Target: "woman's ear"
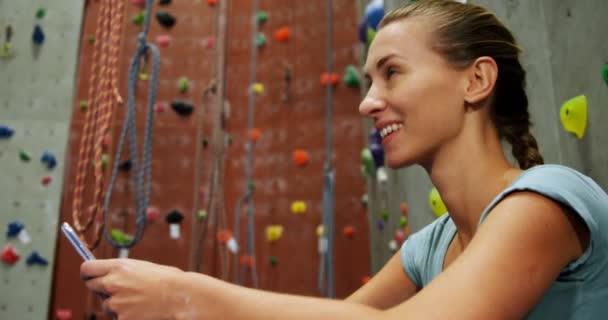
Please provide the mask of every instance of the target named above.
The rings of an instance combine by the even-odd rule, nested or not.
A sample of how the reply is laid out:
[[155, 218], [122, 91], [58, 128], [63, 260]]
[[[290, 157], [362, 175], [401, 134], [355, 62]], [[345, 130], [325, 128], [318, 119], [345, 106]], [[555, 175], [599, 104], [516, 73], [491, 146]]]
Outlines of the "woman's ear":
[[472, 105], [478, 104], [480, 102], [485, 100], [491, 96], [498, 76], [498, 66], [493, 58], [484, 56], [478, 58], [467, 68], [468, 76], [468, 84], [465, 95], [465, 102]]

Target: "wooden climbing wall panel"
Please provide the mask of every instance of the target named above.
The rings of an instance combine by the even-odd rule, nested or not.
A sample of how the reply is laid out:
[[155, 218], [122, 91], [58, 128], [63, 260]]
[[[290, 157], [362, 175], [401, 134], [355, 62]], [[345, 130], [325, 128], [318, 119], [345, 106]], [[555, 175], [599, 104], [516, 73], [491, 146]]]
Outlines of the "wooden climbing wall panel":
[[[207, 231], [199, 262], [194, 259], [202, 223], [196, 219], [197, 211], [207, 205], [214, 149], [212, 144], [204, 148], [202, 140], [211, 142], [213, 129], [218, 123], [211, 116], [219, 104], [215, 94], [207, 90], [216, 77], [217, 46], [212, 43], [216, 36], [218, 4], [212, 7], [204, 0], [181, 0], [162, 7], [155, 0], [153, 12], [165, 10], [178, 19], [172, 29], [165, 29], [153, 18], [148, 39], [154, 44], [158, 35], [170, 35], [170, 46], [161, 48], [161, 68], [157, 101], [168, 105], [171, 101], [180, 100], [194, 104], [194, 113], [188, 117], [179, 117], [170, 107], [163, 113], [155, 113], [153, 149], [151, 206], [160, 209], [161, 219], [149, 224], [142, 241], [129, 251], [129, 257], [170, 265], [190, 270], [201, 261], [201, 272], [232, 281], [230, 266], [235, 260], [215, 238], [220, 227], [232, 230], [236, 200], [245, 192], [246, 145], [248, 137], [247, 116], [252, 13], [251, 1], [233, 0], [228, 7], [227, 20], [225, 91], [230, 112], [226, 122], [226, 133], [232, 137], [232, 144], [226, 147], [222, 189], [211, 196], [219, 197], [223, 193], [222, 212], [209, 211]], [[253, 180], [255, 184], [255, 234], [257, 266], [260, 289], [318, 296], [317, 281], [319, 259], [316, 230], [321, 221], [321, 204], [325, 147], [325, 89], [318, 80], [325, 69], [326, 4], [324, 0], [298, 1], [261, 0], [259, 9], [268, 12], [269, 20], [259, 28], [267, 37], [266, 46], [258, 50], [257, 80], [265, 86], [265, 93], [257, 97], [255, 125], [262, 133], [254, 147]], [[336, 293], [341, 298], [358, 288], [370, 269], [366, 209], [359, 203], [365, 187], [359, 168], [359, 155], [364, 139], [360, 117], [357, 110], [360, 94], [358, 89], [347, 88], [341, 83], [335, 87], [333, 128], [334, 136], [334, 165], [336, 173], [336, 234], [335, 249]], [[99, 9], [99, 1], [87, 1], [81, 39], [80, 65], [70, 133], [61, 221], [71, 221], [72, 190], [75, 182], [75, 166], [85, 116], [78, 104], [88, 96], [92, 47], [87, 40], [94, 33]], [[71, 310], [75, 319], [100, 310], [97, 298], [86, 291], [79, 277], [80, 259], [65, 239], [59, 237], [50, 318], [59, 310]], [[349, 0], [334, 0], [334, 67], [340, 76], [348, 64], [358, 64], [356, 3]], [[120, 172], [109, 213], [111, 226], [128, 232], [134, 228], [133, 200], [129, 172]], [[120, 58], [120, 94], [126, 101], [127, 71], [141, 28], [130, 20], [143, 9], [129, 3], [126, 7]], [[179, 240], [170, 239], [165, 214], [176, 208], [185, 215]], [[142, 142], [147, 83], [139, 80], [137, 89], [138, 135]], [[115, 110], [112, 128], [111, 163], [123, 122], [126, 105]], [[284, 233], [279, 241], [271, 243], [266, 240], [266, 227], [271, 224], [283, 225]], [[117, 257], [118, 251], [103, 241], [94, 252], [98, 258]], [[296, 166], [292, 160], [294, 149], [307, 150], [311, 161], [304, 167]], [[283, 26], [291, 27], [292, 37], [287, 43], [274, 40], [274, 31]], [[281, 98], [285, 92], [284, 73], [287, 66], [293, 69], [288, 101]], [[306, 201], [307, 213], [299, 215], [291, 214], [292, 201]], [[189, 78], [189, 91], [184, 94], [178, 91], [178, 81], [182, 76]], [[343, 236], [342, 228], [351, 226], [355, 231], [353, 238]], [[241, 240], [245, 239], [246, 219], [241, 215]], [[268, 262], [271, 256], [279, 258], [275, 267]]]

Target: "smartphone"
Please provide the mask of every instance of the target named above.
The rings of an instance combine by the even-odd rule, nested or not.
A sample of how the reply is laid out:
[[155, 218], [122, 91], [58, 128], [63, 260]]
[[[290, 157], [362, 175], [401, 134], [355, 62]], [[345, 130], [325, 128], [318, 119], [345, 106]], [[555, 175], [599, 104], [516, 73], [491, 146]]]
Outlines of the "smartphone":
[[64, 222], [61, 227], [63, 233], [73, 246], [79, 254], [85, 261], [90, 260], [94, 260], [95, 258], [88, 248], [80, 239], [76, 234], [70, 225], [66, 222]]

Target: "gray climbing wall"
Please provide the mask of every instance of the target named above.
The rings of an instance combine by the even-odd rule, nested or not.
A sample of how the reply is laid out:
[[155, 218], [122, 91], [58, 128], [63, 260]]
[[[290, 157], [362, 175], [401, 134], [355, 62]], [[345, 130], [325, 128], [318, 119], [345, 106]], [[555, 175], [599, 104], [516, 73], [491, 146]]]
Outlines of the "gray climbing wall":
[[[6, 42], [5, 28], [10, 25], [14, 31], [11, 41], [12, 57], [0, 58], [0, 125], [11, 127], [15, 132], [11, 138], [0, 140], [0, 226], [2, 234], [0, 238], [0, 250], [10, 243], [22, 257], [13, 265], [0, 261], [0, 319], [45, 319], [47, 315], [56, 241], [60, 194], [62, 189], [64, 160], [71, 110], [83, 1], [56, 1], [28, 0], [24, 1], [0, 1], [0, 47]], [[31, 238], [31, 243], [23, 243], [16, 238], [7, 238], [7, 223], [16, 220], [22, 221]], [[35, 250], [50, 262], [47, 266], [36, 265], [28, 266], [25, 259]], [[36, 22], [41, 26], [46, 36], [45, 42], [39, 46], [32, 45], [32, 33]], [[39, 160], [44, 151], [52, 152], [57, 160], [57, 166], [51, 171]], [[47, 8], [46, 15], [40, 19], [36, 18], [36, 10], [41, 7]], [[29, 162], [20, 160], [20, 149], [32, 156]], [[50, 184], [42, 186], [41, 179], [47, 175], [51, 178]]]
[[[468, 2], [482, 5], [493, 11], [515, 34], [524, 50], [522, 61], [528, 73], [528, 91], [532, 120], [535, 125], [532, 130], [537, 139], [546, 163], [556, 163], [570, 166], [594, 178], [604, 189], [608, 190], [608, 129], [608, 87], [602, 80], [602, 68], [608, 61], [608, 44], [605, 39], [608, 22], [605, 18], [608, 8], [608, 1], [602, 0], [570, 1], [562, 0], [477, 0]], [[409, 204], [409, 221], [412, 233], [436, 219], [428, 205], [428, 195], [432, 185], [424, 170], [417, 166], [389, 172], [390, 189], [388, 201], [392, 216], [387, 230], [395, 230], [398, 226], [399, 205], [403, 200]], [[581, 94], [587, 95], [588, 103], [588, 119], [586, 134], [580, 139], [564, 130], [559, 119], [562, 102]], [[371, 239], [372, 269], [377, 272], [392, 254], [387, 245], [394, 235], [391, 231], [379, 232], [372, 227], [370, 231]], [[370, 216], [380, 210], [375, 186], [370, 184]], [[403, 0], [385, 0], [385, 8], [395, 8], [408, 1]], [[510, 154], [510, 147], [505, 150]]]

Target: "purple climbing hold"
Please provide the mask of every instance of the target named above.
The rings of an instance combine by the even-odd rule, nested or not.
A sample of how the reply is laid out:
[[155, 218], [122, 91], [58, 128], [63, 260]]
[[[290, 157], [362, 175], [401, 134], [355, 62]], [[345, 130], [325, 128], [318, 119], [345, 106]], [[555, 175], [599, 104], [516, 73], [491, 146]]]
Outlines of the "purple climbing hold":
[[1, 125], [0, 126], [0, 139], [5, 138], [9, 138], [13, 136], [15, 131], [15, 130], [7, 126]]
[[372, 154], [376, 168], [380, 168], [380, 167], [384, 166], [384, 153], [382, 145], [382, 139], [379, 132], [375, 128], [371, 130], [369, 138], [370, 144], [369, 148]]

